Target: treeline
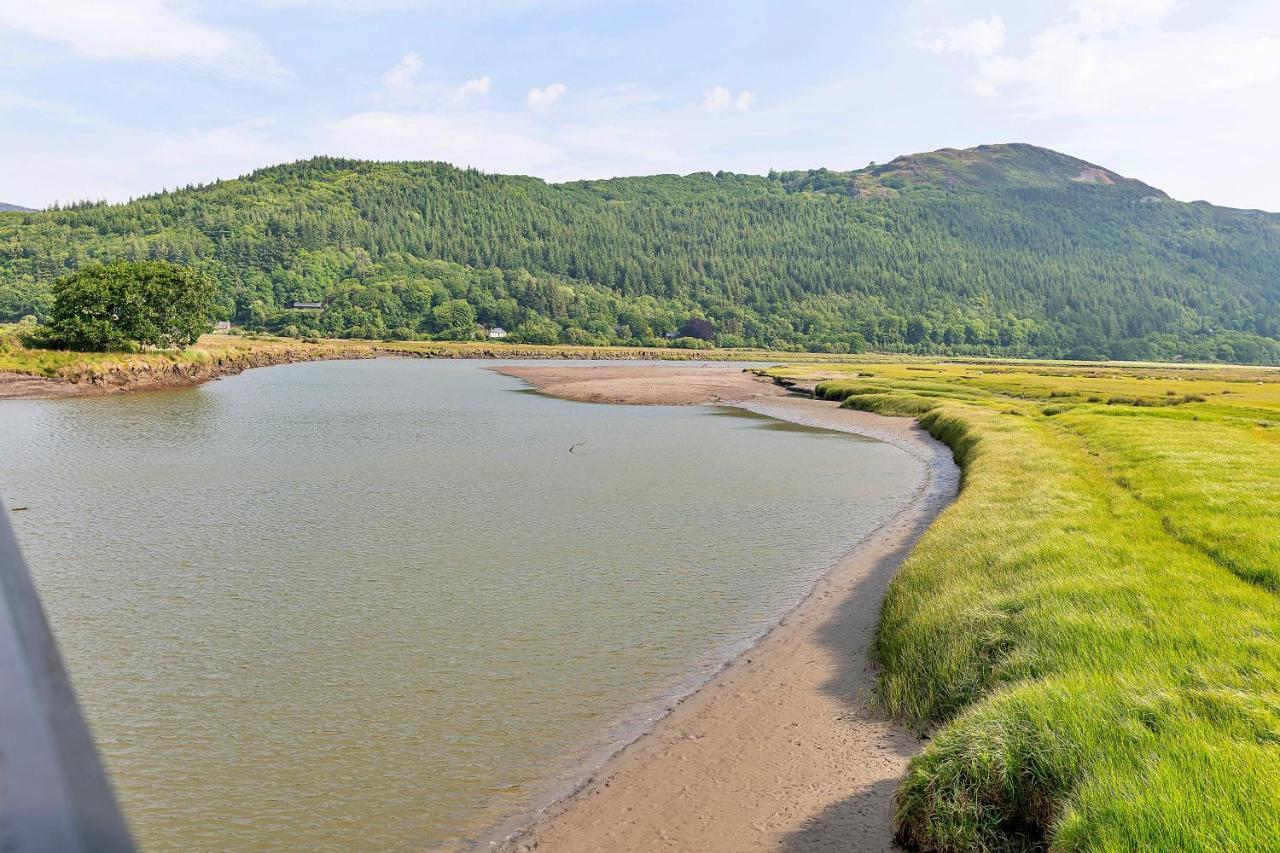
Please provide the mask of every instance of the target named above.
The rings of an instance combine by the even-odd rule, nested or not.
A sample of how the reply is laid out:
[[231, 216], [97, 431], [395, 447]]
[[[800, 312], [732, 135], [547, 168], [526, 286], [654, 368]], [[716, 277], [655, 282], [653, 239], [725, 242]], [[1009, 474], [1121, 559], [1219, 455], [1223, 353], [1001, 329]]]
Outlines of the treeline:
[[[85, 204], [48, 212], [0, 214], [0, 319], [48, 315], [48, 283], [90, 261], [161, 259], [198, 268], [217, 283], [221, 315], [252, 328], [288, 334], [386, 338], [469, 338], [480, 327], [501, 326], [526, 342], [662, 344], [691, 318], [705, 319], [716, 343], [831, 352], [888, 351], [1019, 356], [1280, 362], [1280, 220], [1272, 216], [1176, 202], [1137, 182], [1083, 183], [1069, 177], [1089, 164], [1031, 146], [996, 146], [908, 158], [864, 171], [660, 176], [550, 185], [533, 178], [485, 174], [434, 163], [374, 163], [324, 158], [264, 169], [244, 178], [159, 194], [123, 205]], [[323, 302], [321, 311], [293, 310], [293, 302]]]

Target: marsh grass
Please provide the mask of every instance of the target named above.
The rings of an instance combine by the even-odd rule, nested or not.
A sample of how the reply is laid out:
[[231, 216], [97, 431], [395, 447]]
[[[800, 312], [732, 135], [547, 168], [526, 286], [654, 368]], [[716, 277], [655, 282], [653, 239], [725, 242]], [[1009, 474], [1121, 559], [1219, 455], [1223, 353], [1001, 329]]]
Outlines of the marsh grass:
[[[931, 744], [913, 763], [898, 792], [897, 816], [901, 840], [924, 850], [1280, 850], [1280, 432], [1259, 423], [1280, 419], [1280, 385], [1274, 372], [1107, 367], [1085, 374], [1065, 364], [978, 371], [960, 363], [877, 367], [874, 388], [852, 366], [786, 367], [772, 371], [798, 379], [830, 378], [817, 386], [819, 395], [864, 410], [917, 416], [924, 427], [951, 446], [965, 473], [961, 495], [929, 530], [895, 578], [884, 605], [875, 644], [881, 668], [877, 701], [901, 719], [932, 731]], [[930, 385], [952, 396], [920, 396]]]
[[368, 357], [375, 353], [368, 342], [329, 341], [303, 341], [274, 337], [205, 336], [193, 347], [181, 350], [149, 350], [131, 353], [94, 353], [26, 347], [22, 328], [0, 325], [0, 371], [38, 376], [75, 383], [92, 383], [122, 381], [125, 377], [142, 375], [153, 376], [198, 374], [205, 369], [310, 360], [325, 358]]

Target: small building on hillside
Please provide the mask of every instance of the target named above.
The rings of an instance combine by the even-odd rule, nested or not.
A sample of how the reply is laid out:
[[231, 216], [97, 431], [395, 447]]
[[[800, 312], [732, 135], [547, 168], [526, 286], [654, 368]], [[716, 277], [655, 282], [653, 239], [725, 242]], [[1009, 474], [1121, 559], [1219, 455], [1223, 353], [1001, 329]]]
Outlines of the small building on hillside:
[[318, 311], [323, 310], [324, 304], [323, 302], [306, 302], [294, 301], [291, 306], [293, 309], [302, 310], [309, 310]]
[[219, 321], [214, 324], [213, 332], [217, 334], [225, 334], [229, 332], [231, 328], [231, 323], [228, 321]]
[[503, 327], [494, 327], [488, 331], [488, 338], [493, 339], [500, 339], [508, 337], [508, 333]]

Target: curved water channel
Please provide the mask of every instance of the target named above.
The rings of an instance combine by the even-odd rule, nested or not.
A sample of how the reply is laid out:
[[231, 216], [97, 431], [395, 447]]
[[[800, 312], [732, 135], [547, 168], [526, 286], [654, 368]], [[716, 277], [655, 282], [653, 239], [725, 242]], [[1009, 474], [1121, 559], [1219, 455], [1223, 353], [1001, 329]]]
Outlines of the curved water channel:
[[922, 470], [906, 453], [887, 444], [715, 407], [624, 407], [566, 402], [536, 395], [478, 362], [381, 360], [315, 363], [256, 370], [199, 388], [98, 398], [0, 402], [0, 497], [28, 509], [11, 517], [133, 830], [144, 848], [158, 850], [419, 848], [464, 842], [496, 818], [526, 809], [579, 762], [643, 725], [665, 698], [688, 689], [774, 623], [836, 559], [900, 509], [921, 486]]

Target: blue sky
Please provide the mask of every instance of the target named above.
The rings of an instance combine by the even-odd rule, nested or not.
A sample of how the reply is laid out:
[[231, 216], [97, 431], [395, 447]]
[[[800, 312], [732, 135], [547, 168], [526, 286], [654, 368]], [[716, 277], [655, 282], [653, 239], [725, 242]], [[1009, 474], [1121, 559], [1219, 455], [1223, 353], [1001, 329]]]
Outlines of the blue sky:
[[257, 167], [319, 154], [381, 159], [438, 159], [495, 171], [530, 173], [550, 180], [719, 169], [749, 172], [822, 166], [846, 170], [914, 151], [1023, 140], [1065, 151], [1159, 186], [1178, 198], [1280, 210], [1280, 3], [1268, 0], [1083, 0], [1053, 3], [968, 0], [729, 2], [591, 2], [576, 0], [0, 0], [0, 200], [33, 206], [82, 198], [121, 200], [163, 188], [242, 174]]

